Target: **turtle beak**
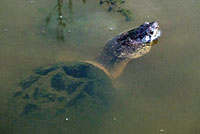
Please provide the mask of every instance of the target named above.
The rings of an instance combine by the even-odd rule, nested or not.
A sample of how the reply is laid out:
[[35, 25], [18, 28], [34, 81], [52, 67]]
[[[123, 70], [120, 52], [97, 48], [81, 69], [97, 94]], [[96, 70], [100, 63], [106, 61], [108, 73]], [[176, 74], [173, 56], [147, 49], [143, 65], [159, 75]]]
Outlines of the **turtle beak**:
[[149, 45], [150, 46], [152, 46], [158, 43], [158, 39], [156, 39], [152, 41]]
[[158, 39], [157, 39], [153, 40], [153, 41], [146, 44], [146, 46], [153, 46], [158, 43]]

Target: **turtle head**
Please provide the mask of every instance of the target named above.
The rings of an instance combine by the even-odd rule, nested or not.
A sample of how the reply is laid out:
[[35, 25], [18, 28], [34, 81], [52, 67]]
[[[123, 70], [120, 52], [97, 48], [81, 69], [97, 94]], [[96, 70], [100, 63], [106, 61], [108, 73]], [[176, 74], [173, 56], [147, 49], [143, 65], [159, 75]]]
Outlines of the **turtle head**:
[[117, 43], [119, 44], [120, 50], [122, 50], [119, 57], [128, 58], [137, 58], [149, 52], [150, 49], [152, 45], [157, 43], [157, 39], [161, 36], [161, 31], [159, 30], [159, 26], [157, 22], [153, 22], [149, 23], [150, 22], [145, 22], [137, 28], [133, 29], [130, 30], [119, 35], [118, 38]]
[[149, 43], [150, 43], [157, 39], [157, 38], [161, 36], [161, 31], [159, 30], [159, 26], [157, 22], [153, 22], [149, 23], [150, 22], [145, 22], [144, 24], [140, 25], [141, 26], [137, 29], [138, 31], [139, 36], [138, 37], [140, 38], [136, 39], [138, 42], [144, 43], [142, 44]]
[[112, 39], [108, 41], [101, 52], [101, 54], [97, 59], [99, 64], [106, 66], [111, 68], [118, 63], [119, 63], [125, 60], [126, 59], [133, 59], [138, 58], [148, 53], [152, 47], [152, 45], [156, 44], [158, 40], [157, 40], [161, 35], [161, 31], [159, 30], [159, 26], [157, 22], [153, 22], [149, 23], [150, 22], [145, 22], [137, 28], [134, 28], [124, 32], [118, 35]]

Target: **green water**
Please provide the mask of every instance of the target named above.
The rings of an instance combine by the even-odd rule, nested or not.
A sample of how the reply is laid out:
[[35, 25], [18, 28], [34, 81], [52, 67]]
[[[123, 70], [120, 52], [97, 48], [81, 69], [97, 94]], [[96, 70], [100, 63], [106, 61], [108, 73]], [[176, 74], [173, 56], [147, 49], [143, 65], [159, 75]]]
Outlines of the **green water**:
[[[52, 19], [47, 27], [44, 19], [50, 14], [57, 3], [55, 0], [36, 0], [32, 3], [27, 0], [2, 0], [0, 3], [0, 103], [0, 133], [16, 133], [15, 128], [8, 120], [12, 120], [7, 117], [7, 102], [14, 87], [15, 83], [19, 82], [22, 78], [31, 74], [32, 70], [38, 67], [53, 64], [59, 62], [74, 60], [80, 61], [85, 60], [93, 60], [98, 54], [100, 49], [104, 46], [106, 41], [119, 33], [131, 28], [136, 27], [146, 21], [158, 21], [162, 31], [162, 36], [159, 41], [148, 54], [138, 59], [130, 61], [122, 74], [119, 78], [113, 80], [113, 84], [115, 88], [115, 95], [116, 99], [109, 111], [101, 121], [102, 122], [98, 129], [94, 130], [87, 126], [79, 133], [120, 134], [160, 134], [164, 133], [171, 134], [200, 134], [200, 128], [199, 126], [200, 122], [200, 73], [199, 69], [200, 63], [200, 48], [199, 43], [200, 27], [199, 23], [200, 1], [196, 0], [170, 0], [166, 1], [160, 0], [126, 0], [124, 6], [132, 11], [132, 20], [128, 22], [120, 14], [113, 12], [107, 12], [107, 7], [102, 7], [98, 5], [99, 1], [87, 0], [85, 4], [82, 0], [77, 1], [73, 0], [71, 7], [63, 7], [63, 16], [66, 14], [69, 19], [63, 31], [64, 41], [57, 38], [57, 24], [56, 17]], [[58, 123], [54, 124], [47, 120], [45, 126], [41, 128], [38, 126], [31, 131], [31, 128], [29, 133], [71, 133], [64, 130], [69, 126]], [[21, 122], [22, 129], [21, 133], [28, 133], [23, 130], [23, 125], [35, 125], [34, 122]], [[68, 0], [65, 0], [62, 5], [67, 5]], [[111, 32], [109, 28], [115, 29]]]

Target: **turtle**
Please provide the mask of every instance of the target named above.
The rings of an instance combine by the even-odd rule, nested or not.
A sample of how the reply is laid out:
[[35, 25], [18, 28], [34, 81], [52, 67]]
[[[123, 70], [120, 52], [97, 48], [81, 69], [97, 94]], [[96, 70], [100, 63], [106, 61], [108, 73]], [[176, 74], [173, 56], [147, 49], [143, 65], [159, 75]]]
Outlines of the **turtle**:
[[134, 28], [121, 33], [112, 39], [110, 39], [100, 52], [100, 55], [93, 61], [72, 61], [64, 62], [42, 67], [36, 68], [30, 76], [20, 81], [11, 98], [10, 104], [12, 104], [12, 108], [11, 112], [14, 112], [17, 124], [21, 121], [40, 120], [44, 121], [49, 120], [53, 122], [59, 119], [71, 121], [72, 126], [83, 126], [89, 123], [91, 127], [92, 125], [96, 127], [99, 122], [95, 120], [99, 120], [108, 110], [114, 99], [114, 89], [112, 83], [112, 79], [118, 77], [127, 63], [132, 59], [138, 58], [149, 52], [153, 44], [157, 43], [157, 39], [161, 36], [161, 32], [159, 28], [158, 22], [145, 22], [137, 28]]

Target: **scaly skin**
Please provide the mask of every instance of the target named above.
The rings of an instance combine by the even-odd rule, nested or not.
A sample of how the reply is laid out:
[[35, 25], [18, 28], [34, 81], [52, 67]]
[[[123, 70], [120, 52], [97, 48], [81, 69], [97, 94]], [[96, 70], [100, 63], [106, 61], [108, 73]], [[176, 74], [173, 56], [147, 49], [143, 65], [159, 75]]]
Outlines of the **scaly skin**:
[[97, 58], [95, 62], [88, 62], [92, 64], [93, 64], [106, 72], [109, 76], [114, 78], [120, 75], [127, 63], [132, 59], [138, 58], [148, 53], [153, 45], [153, 44], [157, 43], [158, 36], [159, 38], [161, 34], [161, 32], [157, 22], [153, 22], [149, 23], [150, 22], [145, 22], [145, 23], [141, 25], [137, 28], [129, 30], [118, 35], [112, 39], [107, 42], [107, 43], [102, 50], [99, 57]]

